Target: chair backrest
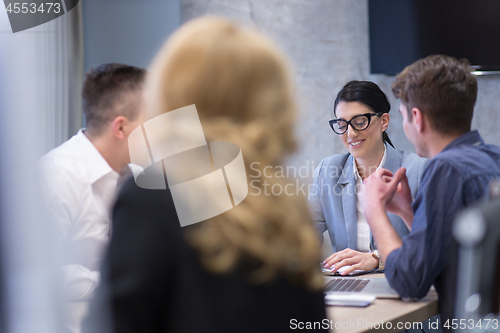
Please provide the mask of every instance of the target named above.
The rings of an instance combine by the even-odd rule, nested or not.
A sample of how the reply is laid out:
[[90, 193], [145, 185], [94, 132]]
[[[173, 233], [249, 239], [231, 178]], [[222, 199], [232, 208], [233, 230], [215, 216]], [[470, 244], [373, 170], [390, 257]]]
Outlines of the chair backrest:
[[[458, 244], [458, 265], [456, 298], [454, 318], [461, 319], [467, 321], [471, 320], [476, 321], [480, 319], [489, 318], [498, 320], [500, 309], [500, 181], [493, 181], [490, 187], [489, 200], [459, 214], [453, 227], [453, 235]], [[472, 332], [475, 328], [471, 329], [467, 328], [455, 331], [466, 332]]]

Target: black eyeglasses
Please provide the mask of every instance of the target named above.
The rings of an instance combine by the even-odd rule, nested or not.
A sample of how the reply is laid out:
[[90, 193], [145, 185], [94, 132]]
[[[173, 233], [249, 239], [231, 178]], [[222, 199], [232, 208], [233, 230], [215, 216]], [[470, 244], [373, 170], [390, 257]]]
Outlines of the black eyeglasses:
[[362, 131], [366, 129], [370, 124], [372, 117], [376, 116], [380, 116], [385, 113], [366, 113], [364, 114], [358, 115], [354, 117], [349, 121], [342, 119], [334, 119], [329, 121], [330, 126], [335, 133], [339, 135], [344, 134], [348, 129], [348, 125], [351, 125], [352, 128], [357, 131]]

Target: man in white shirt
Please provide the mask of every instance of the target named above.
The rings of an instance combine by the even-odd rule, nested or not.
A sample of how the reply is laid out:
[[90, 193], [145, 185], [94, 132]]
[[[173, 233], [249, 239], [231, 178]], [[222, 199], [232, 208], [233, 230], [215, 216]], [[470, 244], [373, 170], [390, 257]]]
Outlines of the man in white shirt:
[[141, 101], [143, 84], [146, 73], [144, 69], [120, 64], [104, 64], [90, 71], [86, 76], [82, 95], [87, 127], [67, 141], [44, 156], [40, 161], [42, 182], [47, 194], [48, 203], [56, 222], [63, 259], [65, 279], [65, 294], [68, 299], [66, 310], [66, 325], [73, 332], [80, 332], [81, 322], [86, 313], [88, 303], [99, 280], [99, 268], [110, 234], [110, 212], [117, 188], [127, 176], [131, 174], [129, 166], [128, 136], [143, 120], [144, 114]]

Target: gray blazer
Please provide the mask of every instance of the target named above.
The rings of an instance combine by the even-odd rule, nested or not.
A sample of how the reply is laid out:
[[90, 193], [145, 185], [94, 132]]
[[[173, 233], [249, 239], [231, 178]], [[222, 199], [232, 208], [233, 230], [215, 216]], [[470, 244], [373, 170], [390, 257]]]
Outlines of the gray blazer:
[[[334, 155], [323, 159], [316, 169], [314, 175], [314, 183], [310, 192], [308, 202], [314, 224], [322, 238], [324, 231], [328, 229], [334, 252], [348, 248], [357, 250], [357, 210], [356, 181], [353, 168], [353, 158], [350, 153]], [[428, 160], [413, 153], [407, 153], [401, 150], [397, 150], [386, 144], [386, 158], [384, 168], [394, 173], [401, 167], [405, 167], [407, 176], [413, 197], [415, 197], [424, 170]], [[407, 235], [409, 231], [402, 219], [396, 215], [388, 214], [391, 222], [400, 237]], [[372, 237], [372, 248], [376, 248]]]

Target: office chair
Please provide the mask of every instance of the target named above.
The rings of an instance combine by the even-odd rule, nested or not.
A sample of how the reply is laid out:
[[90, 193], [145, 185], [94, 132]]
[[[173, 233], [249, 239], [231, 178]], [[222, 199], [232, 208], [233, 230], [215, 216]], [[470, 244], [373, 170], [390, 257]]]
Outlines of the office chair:
[[499, 313], [500, 303], [500, 179], [490, 184], [489, 200], [463, 212], [458, 216], [453, 227], [453, 235], [458, 244], [458, 267], [455, 311], [453, 318], [457, 320], [451, 323], [451, 327], [454, 332], [468, 333], [473, 332], [500, 332], [500, 317]]

